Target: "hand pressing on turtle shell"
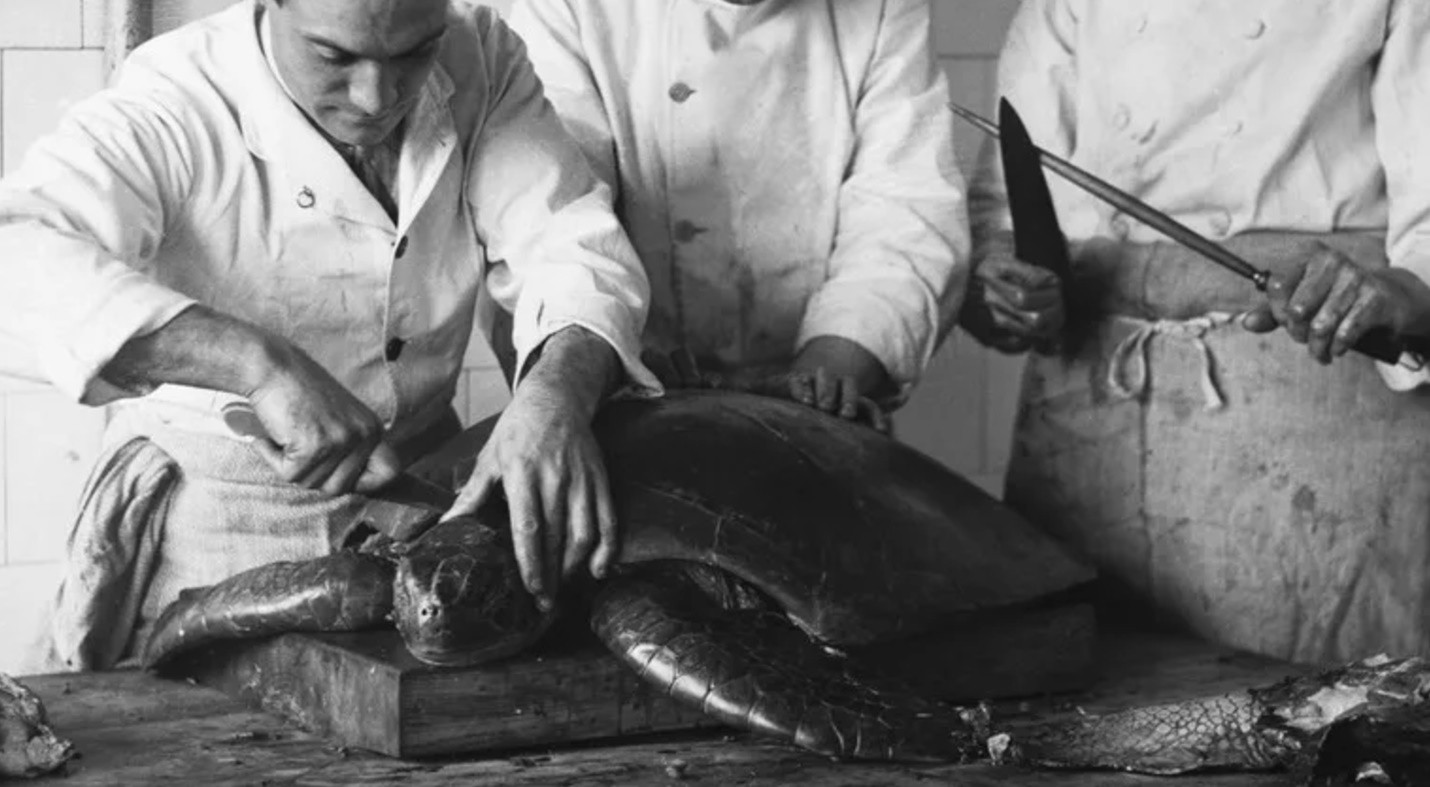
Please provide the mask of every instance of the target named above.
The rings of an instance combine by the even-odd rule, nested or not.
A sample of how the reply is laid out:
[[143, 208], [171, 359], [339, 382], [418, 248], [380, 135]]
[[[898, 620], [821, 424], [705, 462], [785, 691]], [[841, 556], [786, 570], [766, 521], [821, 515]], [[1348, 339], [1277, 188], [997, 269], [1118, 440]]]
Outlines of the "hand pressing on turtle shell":
[[873, 355], [855, 342], [841, 337], [820, 336], [809, 341], [790, 365], [766, 365], [747, 367], [728, 373], [712, 372], [701, 368], [691, 352], [683, 348], [666, 355], [648, 351], [642, 359], [667, 388], [698, 388], [730, 390], [789, 399], [841, 418], [864, 423], [884, 434], [889, 431], [889, 417], [872, 397], [891, 393], [893, 387], [883, 366]]
[[573, 325], [547, 338], [528, 374], [516, 385], [513, 396], [480, 454], [472, 474], [443, 520], [475, 512], [500, 488], [508, 504], [515, 553], [523, 583], [544, 612], [553, 606], [561, 580], [589, 558], [589, 569], [596, 578], [604, 577], [616, 556], [617, 540], [615, 516], [602, 454], [590, 426], [600, 404], [616, 386], [622, 373], [618, 356], [605, 341], [584, 329]]

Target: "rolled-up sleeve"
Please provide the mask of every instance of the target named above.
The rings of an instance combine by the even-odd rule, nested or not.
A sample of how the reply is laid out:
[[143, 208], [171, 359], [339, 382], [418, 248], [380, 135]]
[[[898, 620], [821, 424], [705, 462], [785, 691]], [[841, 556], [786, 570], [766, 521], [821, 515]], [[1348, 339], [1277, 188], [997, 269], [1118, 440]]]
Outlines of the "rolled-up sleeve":
[[926, 0], [887, 0], [881, 22], [876, 51], [855, 110], [856, 140], [851, 167], [839, 195], [838, 230], [829, 265], [829, 278], [808, 303], [797, 342], [800, 347], [817, 336], [832, 335], [855, 341], [879, 359], [895, 383], [905, 392], [923, 373], [936, 347], [941, 312], [957, 311], [967, 281], [969, 240], [964, 185], [956, 163], [947, 80], [931, 53], [929, 7]]
[[167, 206], [181, 199], [187, 161], [182, 121], [160, 104], [117, 90], [105, 91], [73, 107], [56, 131], [35, 142], [18, 168], [0, 184], [0, 322], [0, 333], [20, 351], [0, 360], [0, 371], [50, 382], [73, 400], [95, 405], [129, 395], [98, 377], [101, 371], [129, 339], [157, 330], [194, 302], [142, 272], [162, 241]]
[[494, 300], [513, 314], [513, 338], [518, 370], [525, 369], [527, 357], [551, 335], [567, 326], [578, 325], [603, 338], [619, 354], [630, 383], [646, 393], [658, 393], [661, 385], [641, 362], [639, 337], [649, 308], [649, 283], [636, 255], [613, 210], [609, 188], [596, 178], [589, 163], [544, 96], [520, 39], [501, 22], [494, 23], [484, 44], [493, 99], [469, 156], [468, 196], [476, 228], [492, 262], [485, 281]]

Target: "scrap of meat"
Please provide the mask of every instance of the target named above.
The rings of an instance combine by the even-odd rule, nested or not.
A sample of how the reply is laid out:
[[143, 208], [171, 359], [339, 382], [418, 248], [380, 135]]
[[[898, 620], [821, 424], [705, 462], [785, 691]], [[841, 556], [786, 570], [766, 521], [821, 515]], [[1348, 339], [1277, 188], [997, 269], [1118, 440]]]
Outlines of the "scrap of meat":
[[1409, 787], [1430, 787], [1430, 662], [1420, 658], [1391, 659], [1381, 655], [1312, 676], [1287, 679], [1270, 686], [1230, 694], [1007, 729], [988, 739], [989, 754], [998, 762], [1053, 768], [1085, 769], [1100, 768], [1164, 775], [1213, 770], [1253, 770], [1292, 769], [1304, 785], [1327, 787], [1384, 777], [1381, 782]]
[[0, 673], [0, 779], [11, 777], [34, 777], [53, 772], [63, 767], [76, 753], [72, 743], [57, 736], [49, 724], [44, 706], [33, 692], [7, 675]]

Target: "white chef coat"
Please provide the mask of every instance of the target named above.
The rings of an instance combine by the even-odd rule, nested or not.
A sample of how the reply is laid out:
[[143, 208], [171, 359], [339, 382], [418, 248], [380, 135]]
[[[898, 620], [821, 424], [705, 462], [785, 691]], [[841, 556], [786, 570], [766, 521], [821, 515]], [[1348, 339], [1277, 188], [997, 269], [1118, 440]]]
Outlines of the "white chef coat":
[[[1319, 232], [1385, 230], [1389, 260], [1430, 280], [1430, 147], [1422, 137], [1430, 125], [1430, 4], [1419, 0], [1202, 0], [1172, 4], [1158, 0], [1024, 0], [1012, 23], [999, 65], [998, 90], [1014, 104], [1036, 143], [1128, 191], [1214, 240], [1257, 229]], [[1055, 177], [1050, 180], [1064, 232], [1072, 242], [1096, 238], [1145, 242], [1165, 240], [1159, 233]], [[994, 156], [987, 156], [972, 197], [974, 222], [1007, 228], [1002, 178]], [[1380, 365], [1393, 388], [1413, 386], [1402, 368]]]
[[[25, 358], [6, 357], [8, 369], [46, 378], [74, 399], [99, 404], [124, 395], [96, 375], [129, 338], [154, 330], [195, 301], [261, 326], [295, 342], [382, 417], [395, 443], [431, 425], [449, 406], [472, 325], [477, 290], [484, 277], [496, 301], [515, 312], [514, 342], [522, 358], [549, 335], [568, 325], [582, 325], [613, 344], [635, 383], [659, 390], [639, 361], [638, 333], [647, 307], [649, 285], [609, 206], [609, 196], [545, 100], [519, 40], [492, 11], [467, 0], [454, 0], [438, 60], [406, 125], [397, 178], [399, 214], [395, 223], [283, 91], [260, 50], [256, 21], [262, 4], [250, 0], [141, 46], [125, 65], [114, 87], [76, 105], [55, 132], [39, 140], [0, 189], [0, 332], [34, 351]], [[210, 394], [166, 385], [145, 401], [199, 405], [194, 428], [219, 431]]]
[[940, 309], [956, 310], [966, 281], [968, 243], [963, 182], [955, 163], [946, 79], [931, 54], [928, 0], [771, 0], [744, 6], [718, 0], [520, 0], [511, 15], [554, 104], [603, 177], [616, 188], [620, 214], [652, 281], [652, 309], [645, 336], [648, 345], [665, 351], [681, 345], [731, 366], [788, 362], [808, 340], [824, 334], [853, 340], [879, 358], [895, 382], [907, 387], [921, 374], [935, 347]]

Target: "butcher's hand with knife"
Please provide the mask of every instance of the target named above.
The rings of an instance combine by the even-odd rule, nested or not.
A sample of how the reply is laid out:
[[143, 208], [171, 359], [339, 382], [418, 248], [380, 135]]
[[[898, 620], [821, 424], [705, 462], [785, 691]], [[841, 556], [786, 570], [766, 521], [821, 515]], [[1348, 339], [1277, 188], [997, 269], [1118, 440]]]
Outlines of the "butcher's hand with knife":
[[[581, 327], [571, 326], [549, 337], [519, 385], [479, 458], [475, 471], [446, 516], [472, 513], [501, 486], [510, 507], [514, 544], [525, 584], [543, 607], [550, 608], [561, 576], [589, 557], [592, 575], [604, 576], [616, 554], [615, 523], [601, 456], [589, 426], [597, 408], [619, 383], [621, 366], [613, 348]], [[162, 329], [127, 342], [103, 372], [108, 380], [141, 391], [166, 382], [244, 393], [258, 424], [249, 430], [253, 446], [283, 480], [332, 495], [379, 490], [402, 472], [396, 452], [383, 439], [383, 423], [375, 414], [298, 347], [259, 328], [200, 306], [191, 306]]]

